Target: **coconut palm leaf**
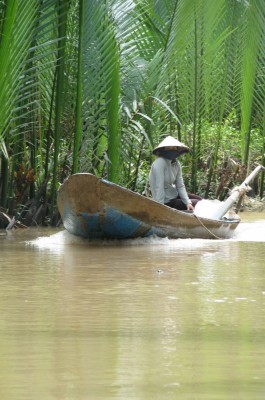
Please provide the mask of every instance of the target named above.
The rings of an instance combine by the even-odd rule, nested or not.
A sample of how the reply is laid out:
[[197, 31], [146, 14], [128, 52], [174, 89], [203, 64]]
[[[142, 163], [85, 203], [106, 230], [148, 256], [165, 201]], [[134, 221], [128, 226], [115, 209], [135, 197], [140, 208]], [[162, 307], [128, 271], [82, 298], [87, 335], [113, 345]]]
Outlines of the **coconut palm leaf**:
[[[81, 165], [81, 169], [90, 170], [97, 167], [100, 162], [100, 157], [104, 151], [109, 152], [108, 143], [113, 137], [113, 130], [117, 121], [117, 112], [112, 125], [110, 124], [111, 108], [108, 108], [107, 87], [109, 91], [109, 97], [111, 92], [117, 72], [115, 62], [115, 38], [111, 31], [109, 10], [107, 9], [106, 4], [96, 4], [87, 0], [84, 7], [84, 20], [83, 53], [83, 118], [84, 132], [80, 156], [84, 158], [85, 162]], [[117, 95], [115, 92], [115, 98], [114, 103], [117, 104]], [[117, 161], [110, 160], [111, 163]]]
[[[102, 152], [107, 152], [109, 161], [108, 175], [110, 179], [119, 179], [119, 165], [120, 151], [124, 154], [128, 152], [121, 143], [121, 132], [120, 111], [123, 107], [119, 106], [120, 102], [129, 109], [140, 96], [146, 82], [145, 78], [149, 63], [156, 57], [160, 33], [153, 19], [154, 14], [148, 2], [136, 2], [128, 1], [115, 1], [105, 5], [86, 4], [84, 42], [84, 76], [83, 89], [84, 115], [86, 122], [86, 130], [90, 132], [90, 136], [84, 136], [83, 149], [92, 148], [97, 148], [96, 154], [90, 153], [91, 161], [91, 167], [99, 165]], [[155, 35], [156, 39], [153, 44], [149, 39]], [[139, 130], [140, 135], [145, 131]], [[138, 117], [141, 115], [137, 112]]]
[[[7, 2], [7, 8], [3, 28], [7, 33], [2, 37], [0, 51], [6, 63], [1, 63], [0, 72], [1, 100], [4, 105], [0, 120], [2, 143], [7, 143], [12, 150], [12, 168], [10, 189], [12, 185], [13, 173], [24, 155], [29, 167], [37, 168], [36, 161], [40, 162], [38, 169], [43, 167], [44, 159], [45, 143], [49, 145], [45, 148], [49, 152], [50, 140], [50, 130], [46, 138], [48, 124], [55, 110], [51, 111], [54, 85], [54, 76], [58, 51], [62, 43], [59, 31], [60, 23], [58, 15], [63, 6], [63, 1], [55, 2], [51, 0], [42, 1], [28, 0], [14, 2], [11, 8], [12, 2]], [[56, 29], [59, 34], [55, 35]]]
[[1, 28], [0, 57], [1, 61], [0, 66], [0, 100], [1, 104], [0, 125], [0, 155], [2, 151], [2, 169], [1, 173], [2, 183], [1, 204], [5, 207], [7, 203], [8, 183], [8, 164], [11, 127], [13, 112], [18, 95], [17, 89], [20, 84], [21, 75], [23, 70], [23, 64], [27, 56], [27, 51], [30, 45], [31, 38], [31, 34], [36, 16], [38, 3], [35, 1], [26, 0], [23, 4], [17, 0], [11, 2], [7, 2], [5, 6], [4, 19]]
[[27, 56], [27, 51], [30, 45], [31, 39], [31, 34], [36, 16], [37, 10], [37, 1], [26, 0], [23, 4], [18, 0], [6, 3], [5, 16], [2, 26], [2, 31], [0, 47], [0, 99], [1, 103], [0, 126], [0, 136], [3, 150], [6, 157], [8, 156], [3, 146], [7, 133], [10, 128], [11, 121], [10, 114], [15, 104], [17, 97], [17, 89], [19, 85], [23, 68], [23, 64]]
[[259, 66], [259, 59], [262, 54], [260, 50], [260, 46], [265, 47], [263, 46], [264, 36], [264, 21], [265, 5], [263, 1], [258, 0], [253, 2], [247, 7], [246, 12], [245, 24], [243, 32], [244, 36], [243, 46], [242, 71], [241, 80], [242, 84], [241, 103], [241, 145], [243, 162], [247, 164], [249, 152], [251, 121], [253, 110], [253, 103], [255, 92], [255, 80]]

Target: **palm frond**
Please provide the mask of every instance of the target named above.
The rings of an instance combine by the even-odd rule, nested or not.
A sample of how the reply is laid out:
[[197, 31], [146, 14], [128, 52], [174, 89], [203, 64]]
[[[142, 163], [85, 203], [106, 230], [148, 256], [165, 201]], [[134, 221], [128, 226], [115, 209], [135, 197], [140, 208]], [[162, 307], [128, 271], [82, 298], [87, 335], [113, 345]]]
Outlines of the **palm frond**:
[[260, 47], [264, 38], [264, 20], [265, 6], [264, 1], [252, 1], [247, 8], [245, 21], [246, 25], [243, 31], [244, 37], [244, 43], [241, 74], [242, 89], [241, 96], [241, 146], [243, 157], [243, 162], [246, 163], [248, 159], [250, 140], [250, 135], [251, 119], [255, 85], [255, 79], [259, 63], [260, 51]]
[[31, 41], [31, 36], [38, 8], [38, 1], [25, 0], [23, 4], [17, 0], [13, 2], [7, 2], [5, 17], [2, 28], [2, 32], [0, 50], [0, 56], [1, 60], [0, 67], [0, 100], [1, 104], [0, 125], [0, 137], [3, 144], [10, 128], [11, 120], [10, 115], [15, 105], [16, 100], [18, 96], [18, 88], [20, 84], [24, 63], [27, 57], [28, 51]]

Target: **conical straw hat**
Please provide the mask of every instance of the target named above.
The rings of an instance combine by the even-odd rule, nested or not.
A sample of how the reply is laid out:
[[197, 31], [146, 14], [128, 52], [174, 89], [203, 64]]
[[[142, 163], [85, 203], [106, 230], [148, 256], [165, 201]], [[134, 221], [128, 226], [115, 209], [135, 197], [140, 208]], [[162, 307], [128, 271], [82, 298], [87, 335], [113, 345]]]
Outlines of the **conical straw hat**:
[[153, 154], [157, 154], [157, 150], [167, 147], [174, 147], [180, 151], [180, 154], [186, 153], [190, 151], [189, 147], [188, 147], [182, 143], [178, 140], [171, 136], [167, 136], [153, 151]]

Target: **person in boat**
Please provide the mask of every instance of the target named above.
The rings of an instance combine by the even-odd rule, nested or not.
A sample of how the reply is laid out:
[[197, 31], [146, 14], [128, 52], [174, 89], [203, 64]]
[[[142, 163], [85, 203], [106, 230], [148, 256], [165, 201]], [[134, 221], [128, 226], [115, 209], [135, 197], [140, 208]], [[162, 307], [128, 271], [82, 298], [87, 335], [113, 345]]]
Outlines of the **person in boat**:
[[153, 151], [153, 154], [157, 156], [156, 160], [153, 163], [149, 175], [149, 179], [150, 187], [153, 199], [158, 202], [179, 210], [183, 210], [194, 211], [194, 208], [198, 201], [203, 199], [199, 196], [191, 193], [187, 193], [182, 175], [182, 170], [180, 162], [178, 161], [178, 157], [190, 151], [188, 147], [176, 139], [171, 136], [167, 136]]

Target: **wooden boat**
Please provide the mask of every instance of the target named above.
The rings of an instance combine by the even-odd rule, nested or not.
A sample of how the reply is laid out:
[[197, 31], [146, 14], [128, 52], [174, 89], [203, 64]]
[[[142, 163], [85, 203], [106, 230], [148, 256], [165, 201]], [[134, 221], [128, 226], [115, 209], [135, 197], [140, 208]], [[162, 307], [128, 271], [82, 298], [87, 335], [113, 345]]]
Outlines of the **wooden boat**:
[[153, 236], [175, 238], [201, 238], [205, 239], [222, 238], [230, 238], [241, 220], [237, 219], [228, 220], [223, 218], [219, 220], [198, 217], [193, 213], [176, 210], [136, 193], [88, 173], [78, 173], [67, 178], [58, 191], [57, 203], [65, 229], [75, 235], [91, 239], [112, 239], [116, 238], [121, 239]]

